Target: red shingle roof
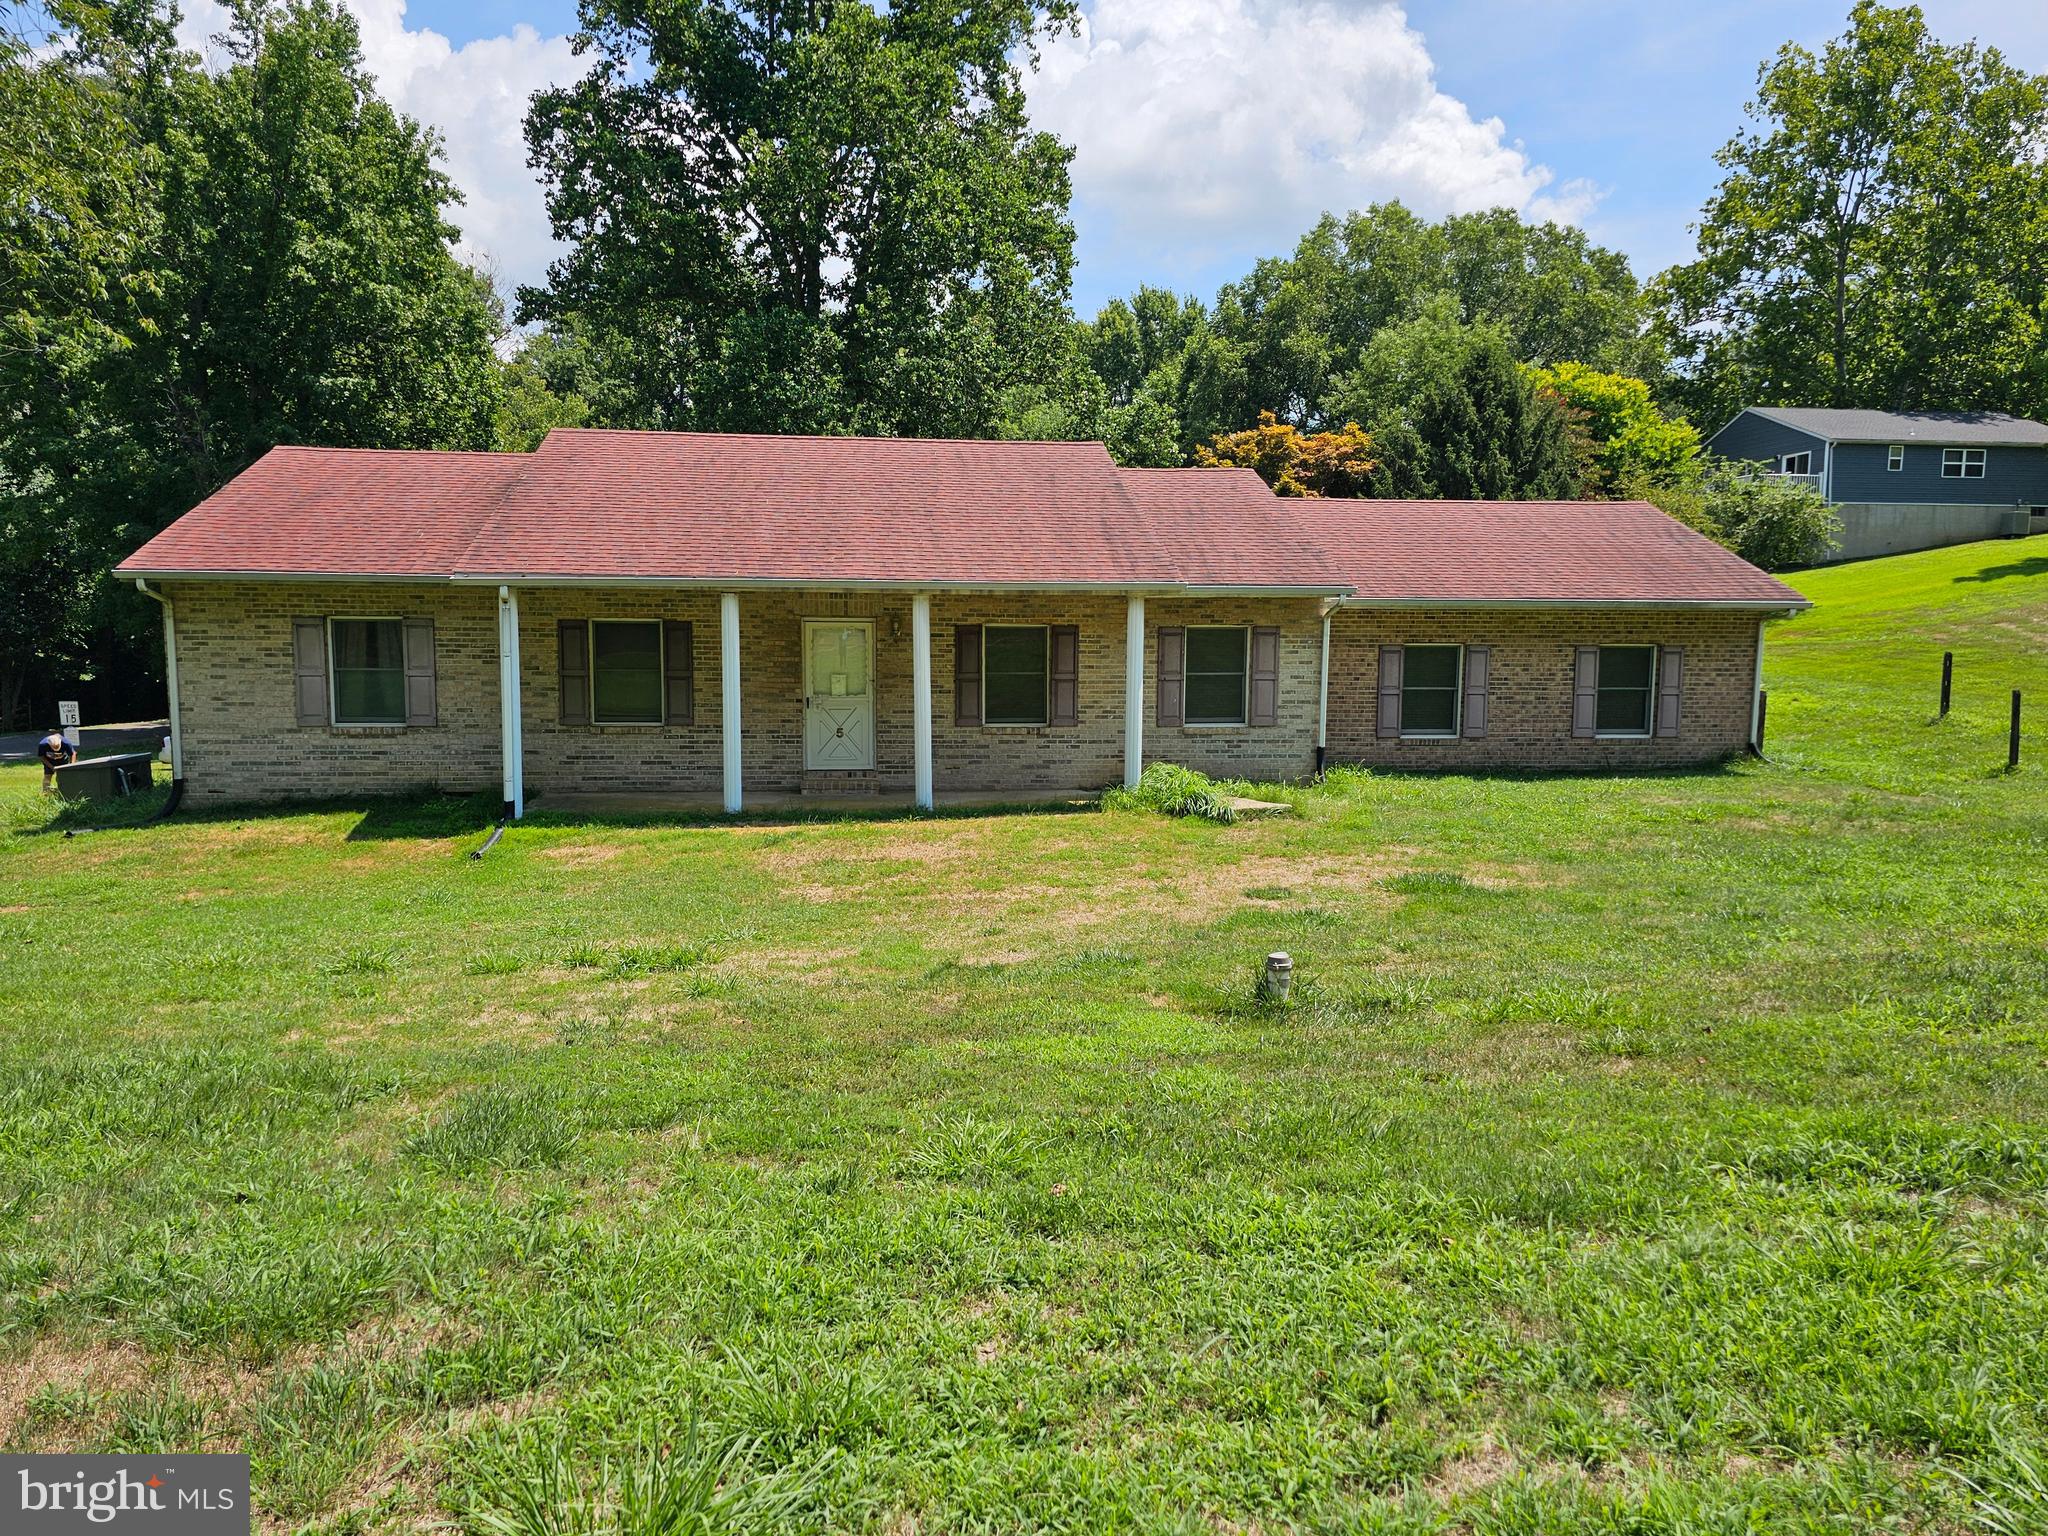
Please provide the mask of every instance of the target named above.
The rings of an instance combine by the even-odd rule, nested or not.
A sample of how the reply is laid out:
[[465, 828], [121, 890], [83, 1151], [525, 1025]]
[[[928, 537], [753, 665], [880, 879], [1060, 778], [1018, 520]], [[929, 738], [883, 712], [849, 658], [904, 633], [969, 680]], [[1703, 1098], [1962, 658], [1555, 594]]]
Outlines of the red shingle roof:
[[218, 575], [994, 587], [1225, 587], [1355, 594], [1366, 601], [1803, 604], [1792, 590], [1646, 504], [1323, 501], [1276, 499], [1248, 469], [1117, 470], [1100, 444], [793, 437], [557, 430], [532, 455], [277, 448], [119, 565], [119, 575]]
[[1304, 531], [1327, 555], [1360, 601], [1463, 603], [1541, 602], [1618, 603], [1705, 603], [1789, 608], [1809, 606], [1797, 592], [1651, 505], [1643, 502], [1511, 502], [1344, 500], [1297, 500]]
[[1181, 579], [1192, 586], [1279, 587], [1300, 586], [1306, 573], [1327, 591], [1342, 591], [1351, 583], [1305, 539], [1297, 504], [1275, 496], [1253, 470], [1242, 468], [1178, 468], [1174, 469], [1122, 469], [1117, 472], [1141, 519], [1177, 553]]
[[[463, 576], [686, 580], [818, 584], [867, 583], [1018, 586], [1171, 584], [1178, 581], [1176, 556], [1138, 517], [1102, 444], [572, 431], [552, 432], [534, 456], [532, 469], [454, 567]], [[1303, 551], [1312, 578], [1321, 574], [1320, 561]]]
[[121, 563], [116, 574], [201, 573], [280, 575], [445, 576], [530, 461], [527, 454], [344, 449], [282, 446], [272, 450]]

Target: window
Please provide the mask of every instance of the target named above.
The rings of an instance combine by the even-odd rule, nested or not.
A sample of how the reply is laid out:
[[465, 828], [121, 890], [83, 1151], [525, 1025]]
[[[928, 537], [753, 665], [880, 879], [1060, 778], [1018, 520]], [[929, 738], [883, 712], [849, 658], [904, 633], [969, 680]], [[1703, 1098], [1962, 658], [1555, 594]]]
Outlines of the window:
[[592, 723], [603, 725], [660, 725], [664, 720], [662, 626], [659, 621], [592, 620], [590, 650]]
[[403, 623], [397, 619], [334, 619], [329, 622], [333, 724], [340, 725], [404, 725], [406, 718], [406, 686]]
[[1401, 678], [1400, 733], [1405, 736], [1455, 736], [1458, 730], [1459, 700], [1463, 654], [1460, 646], [1426, 645], [1403, 647]]
[[1782, 455], [1780, 461], [1780, 470], [1782, 474], [1803, 476], [1811, 474], [1812, 453], [1808, 451], [1799, 453]]
[[1048, 629], [1043, 626], [987, 626], [983, 627], [983, 665], [984, 721], [987, 725], [1044, 726], [1048, 719]]
[[1188, 627], [1185, 632], [1185, 723], [1189, 725], [1244, 725], [1247, 719], [1248, 629], [1241, 627], [1210, 627]]
[[1598, 655], [1596, 718], [1596, 734], [1610, 736], [1648, 736], [1651, 731], [1651, 712], [1655, 694], [1656, 648], [1650, 646], [1600, 647]]
[[1942, 478], [1984, 478], [1986, 471], [1986, 450], [1979, 448], [1947, 448], [1943, 450]]
[[1897, 472], [1902, 471], [1905, 451], [1904, 445], [1894, 444], [1888, 446], [1887, 457], [1887, 470], [1891, 472]]

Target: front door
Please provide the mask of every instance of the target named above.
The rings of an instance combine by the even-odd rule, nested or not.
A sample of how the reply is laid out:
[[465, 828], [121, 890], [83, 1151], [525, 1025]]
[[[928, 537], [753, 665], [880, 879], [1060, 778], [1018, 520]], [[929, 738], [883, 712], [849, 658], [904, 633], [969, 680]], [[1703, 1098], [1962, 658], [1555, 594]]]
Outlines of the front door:
[[874, 709], [872, 679], [873, 622], [859, 619], [803, 620], [803, 647], [805, 662], [805, 767], [809, 770], [871, 770], [874, 766]]

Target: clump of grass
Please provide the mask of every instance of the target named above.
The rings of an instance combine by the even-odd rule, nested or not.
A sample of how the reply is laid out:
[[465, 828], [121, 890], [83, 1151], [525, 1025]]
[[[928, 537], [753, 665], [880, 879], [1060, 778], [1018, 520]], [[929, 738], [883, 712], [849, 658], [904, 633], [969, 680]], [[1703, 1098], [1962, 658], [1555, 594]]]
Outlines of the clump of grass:
[[1389, 877], [1383, 883], [1388, 890], [1404, 894], [1421, 895], [1467, 891], [1476, 888], [1463, 874], [1453, 871], [1432, 870], [1406, 872]]
[[464, 968], [466, 974], [478, 976], [515, 974], [523, 968], [524, 962], [519, 955], [500, 950], [487, 950], [474, 953], [465, 961]]
[[1218, 785], [1204, 774], [1187, 767], [1161, 762], [1145, 767], [1137, 787], [1112, 789], [1102, 800], [1106, 809], [1146, 811], [1176, 817], [1192, 817], [1229, 825], [1236, 816]]
[[466, 1095], [451, 1113], [410, 1138], [403, 1149], [409, 1156], [447, 1173], [465, 1173], [488, 1167], [504, 1169], [551, 1167], [561, 1162], [575, 1142], [560, 1098], [545, 1092], [488, 1088]]
[[618, 975], [650, 972], [680, 972], [700, 965], [710, 958], [709, 946], [698, 944], [659, 943], [626, 946], [613, 953], [611, 967]]
[[578, 1466], [565, 1451], [563, 1437], [527, 1428], [479, 1453], [460, 1486], [469, 1492], [461, 1513], [463, 1527], [482, 1536], [709, 1536], [787, 1529], [799, 1524], [826, 1463], [822, 1459], [805, 1467], [769, 1467], [757, 1442], [738, 1437], [720, 1446], [691, 1423], [684, 1432], [665, 1441], [644, 1440], [623, 1454], [606, 1454], [594, 1467]]

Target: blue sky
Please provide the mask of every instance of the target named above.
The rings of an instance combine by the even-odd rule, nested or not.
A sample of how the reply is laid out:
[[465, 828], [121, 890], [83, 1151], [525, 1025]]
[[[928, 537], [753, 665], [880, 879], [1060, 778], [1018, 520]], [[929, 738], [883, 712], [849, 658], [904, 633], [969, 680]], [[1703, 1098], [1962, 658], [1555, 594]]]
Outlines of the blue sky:
[[[1736, 130], [1759, 63], [1787, 39], [1816, 46], [1843, 29], [1847, 0], [1695, 0], [1683, 6], [1622, 0], [1288, 0], [1085, 0], [1084, 35], [1054, 44], [1032, 89], [1034, 119], [1076, 145], [1077, 311], [1089, 315], [1107, 298], [1150, 280], [1207, 296], [1261, 255], [1285, 252], [1316, 214], [1397, 195], [1428, 214], [1502, 203], [1578, 223], [1649, 276], [1690, 253], [1688, 226], [1717, 178], [1711, 155]], [[522, 102], [535, 86], [575, 70], [564, 38], [575, 22], [571, 0], [346, 0], [362, 19], [369, 64], [402, 108], [443, 128], [451, 170], [471, 200], [460, 216], [469, 245], [509, 282], [536, 280], [549, 256], [546, 225], [517, 134]], [[2029, 0], [1923, 0], [1937, 35], [1996, 44], [2022, 66], [2048, 73], [2048, 2]], [[188, 37], [211, 31], [208, 0], [189, 0]]]

